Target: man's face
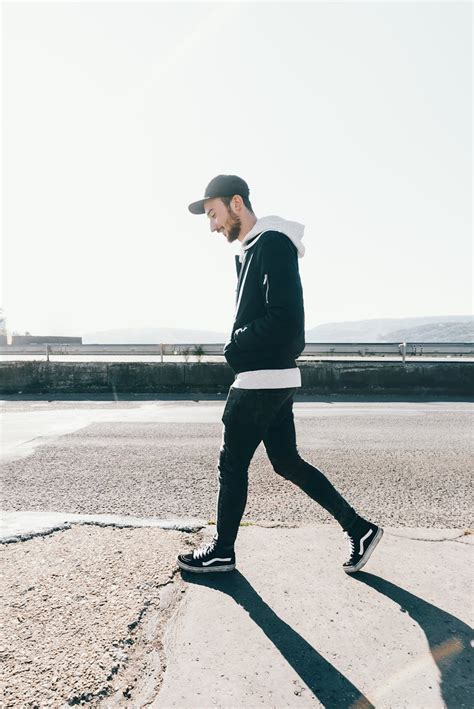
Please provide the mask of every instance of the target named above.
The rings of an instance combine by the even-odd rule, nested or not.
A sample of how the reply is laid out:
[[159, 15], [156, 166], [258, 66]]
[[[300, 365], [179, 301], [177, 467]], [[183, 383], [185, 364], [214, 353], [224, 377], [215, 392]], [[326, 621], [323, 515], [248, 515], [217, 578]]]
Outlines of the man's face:
[[214, 198], [205, 201], [204, 205], [205, 211], [210, 221], [210, 228], [211, 232], [223, 233], [229, 243], [238, 239], [241, 231], [241, 221], [238, 215], [232, 209], [232, 205], [228, 208], [220, 198]]

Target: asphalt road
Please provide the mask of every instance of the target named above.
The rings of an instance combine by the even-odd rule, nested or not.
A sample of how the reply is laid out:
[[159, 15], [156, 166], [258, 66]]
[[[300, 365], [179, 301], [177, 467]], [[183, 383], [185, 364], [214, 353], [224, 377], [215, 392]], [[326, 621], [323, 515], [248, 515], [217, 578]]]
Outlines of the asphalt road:
[[[42, 510], [81, 513], [110, 513], [143, 516], [215, 519], [216, 465], [221, 439], [222, 401], [30, 401], [10, 400], [1, 401], [4, 459], [1, 472], [2, 506], [4, 510]], [[295, 413], [300, 455], [323, 470], [360, 513], [388, 526], [464, 528], [472, 525], [473, 499], [470, 472], [472, 456], [472, 405], [466, 402], [395, 402], [308, 400], [295, 403]], [[274, 473], [261, 447], [251, 463], [248, 504], [244, 520], [293, 526], [331, 521], [329, 515], [297, 488]]]

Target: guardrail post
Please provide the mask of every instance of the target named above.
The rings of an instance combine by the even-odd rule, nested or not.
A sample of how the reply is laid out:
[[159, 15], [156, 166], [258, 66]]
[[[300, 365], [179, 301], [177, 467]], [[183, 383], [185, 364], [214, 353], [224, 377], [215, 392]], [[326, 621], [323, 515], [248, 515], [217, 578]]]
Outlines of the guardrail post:
[[404, 343], [399, 344], [399, 350], [401, 355], [402, 355], [403, 362], [405, 365], [406, 359], [406, 342], [402, 342]]
[[49, 358], [50, 352], [50, 348], [49, 344], [47, 344], [45, 345], [46, 351], [46, 360], [49, 364], [50, 359]]

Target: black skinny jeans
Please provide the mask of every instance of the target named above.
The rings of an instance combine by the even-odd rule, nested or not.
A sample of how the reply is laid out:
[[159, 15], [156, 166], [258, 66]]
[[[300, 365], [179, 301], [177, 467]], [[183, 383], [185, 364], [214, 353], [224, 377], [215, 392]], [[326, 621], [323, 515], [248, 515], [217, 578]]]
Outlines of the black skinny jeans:
[[218, 465], [219, 490], [217, 504], [217, 534], [219, 543], [226, 547], [233, 547], [246, 504], [248, 484], [248, 468], [255, 451], [262, 439], [275, 472], [297, 485], [331, 514], [344, 529], [348, 528], [358, 515], [334, 487], [322, 472], [302, 459], [297, 450], [293, 411], [293, 398], [297, 388], [275, 389], [240, 389], [230, 387], [222, 419], [224, 426]]

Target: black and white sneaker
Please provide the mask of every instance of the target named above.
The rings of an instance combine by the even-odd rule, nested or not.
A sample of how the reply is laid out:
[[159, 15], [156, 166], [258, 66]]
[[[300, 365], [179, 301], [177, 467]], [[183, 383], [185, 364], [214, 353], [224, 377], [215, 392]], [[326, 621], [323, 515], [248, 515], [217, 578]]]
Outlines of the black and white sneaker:
[[343, 564], [343, 568], [346, 573], [354, 573], [360, 570], [367, 562], [383, 535], [383, 529], [361, 518], [359, 518], [349, 530], [346, 530], [345, 535], [349, 540], [351, 548], [351, 554], [350, 559]]
[[235, 554], [234, 550], [224, 549], [218, 546], [217, 540], [213, 538], [210, 543], [196, 549], [191, 553], [178, 555], [177, 562], [180, 568], [189, 572], [202, 573], [231, 571], [235, 569]]

